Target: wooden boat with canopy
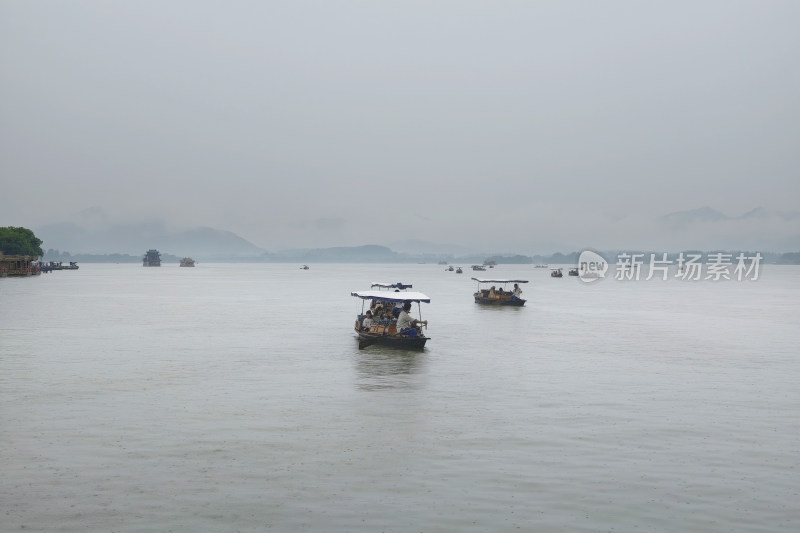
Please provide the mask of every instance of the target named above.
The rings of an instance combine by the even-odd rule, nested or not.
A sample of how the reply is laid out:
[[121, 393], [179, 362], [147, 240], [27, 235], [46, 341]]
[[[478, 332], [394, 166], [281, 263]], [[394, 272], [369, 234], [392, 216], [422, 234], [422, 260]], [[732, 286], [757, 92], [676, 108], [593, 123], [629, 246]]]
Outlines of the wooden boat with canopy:
[[[430, 303], [430, 298], [424, 294], [404, 290], [413, 286], [400, 283], [393, 284], [374, 282], [370, 290], [350, 292], [352, 296], [362, 299], [362, 309], [355, 322], [354, 328], [359, 340], [359, 350], [375, 344], [405, 349], [423, 349], [426, 343], [430, 338], [425, 335], [422, 329], [423, 325], [418, 323], [413, 328], [409, 328], [405, 331], [398, 331], [397, 324], [397, 317], [399, 310], [406, 302], [417, 304], [417, 320], [421, 321], [421, 302]], [[364, 326], [367, 310], [375, 317], [368, 326]]]
[[[514, 306], [519, 307], [524, 306], [526, 300], [514, 295], [513, 288], [509, 288], [509, 284], [519, 284], [528, 283], [528, 280], [512, 279], [494, 279], [472, 278], [473, 280], [478, 282], [478, 289], [474, 294], [475, 303], [486, 305], [503, 306]], [[495, 287], [498, 284], [502, 286], [499, 289]], [[491, 287], [485, 287], [491, 284]]]

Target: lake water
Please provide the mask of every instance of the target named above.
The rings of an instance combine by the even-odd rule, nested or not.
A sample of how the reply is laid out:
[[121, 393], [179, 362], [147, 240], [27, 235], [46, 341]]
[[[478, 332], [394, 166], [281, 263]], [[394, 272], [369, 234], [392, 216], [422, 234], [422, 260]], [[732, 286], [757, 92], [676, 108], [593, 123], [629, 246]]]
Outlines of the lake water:
[[[800, 531], [800, 268], [762, 265], [758, 281], [601, 281], [592, 285], [527, 265], [502, 265], [479, 276], [523, 277], [526, 307], [494, 309], [474, 304], [472, 271], [457, 275], [438, 265], [368, 265], [312, 264], [308, 272], [287, 264], [200, 264], [196, 267], [91, 264], [34, 278], [0, 280], [0, 523], [3, 531], [127, 532], [342, 531], [386, 532], [625, 531], [691, 532]], [[405, 352], [373, 346], [360, 351], [351, 327], [362, 303], [349, 292], [368, 288], [371, 281], [406, 282], [432, 298], [422, 309], [431, 339], [423, 352]]]

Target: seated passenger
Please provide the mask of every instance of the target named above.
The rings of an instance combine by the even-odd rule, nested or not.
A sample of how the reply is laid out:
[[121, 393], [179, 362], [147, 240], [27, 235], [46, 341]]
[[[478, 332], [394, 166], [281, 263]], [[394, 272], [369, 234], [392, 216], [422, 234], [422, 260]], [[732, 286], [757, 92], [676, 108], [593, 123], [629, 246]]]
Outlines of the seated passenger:
[[397, 331], [402, 334], [407, 334], [410, 336], [416, 336], [417, 332], [415, 328], [419, 324], [423, 324], [427, 326], [427, 321], [420, 321], [412, 318], [409, 313], [411, 309], [411, 302], [407, 302], [403, 305], [403, 309], [400, 314], [397, 321]]
[[367, 309], [365, 318], [362, 321], [362, 330], [364, 331], [368, 331], [373, 322], [373, 316], [371, 311]]

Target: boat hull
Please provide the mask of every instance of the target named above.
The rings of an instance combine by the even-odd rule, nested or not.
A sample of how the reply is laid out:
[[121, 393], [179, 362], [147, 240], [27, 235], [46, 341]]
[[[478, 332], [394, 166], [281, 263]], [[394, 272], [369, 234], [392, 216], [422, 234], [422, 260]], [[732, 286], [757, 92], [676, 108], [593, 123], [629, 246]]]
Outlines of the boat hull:
[[369, 345], [373, 344], [395, 348], [412, 350], [423, 349], [429, 337], [410, 337], [397, 334], [386, 334], [384, 335], [375, 333], [356, 331], [359, 339], [359, 345]]
[[501, 306], [509, 306], [520, 307], [525, 305], [526, 299], [496, 298], [483, 297], [477, 294], [473, 296], [475, 297], [475, 302], [482, 305]]

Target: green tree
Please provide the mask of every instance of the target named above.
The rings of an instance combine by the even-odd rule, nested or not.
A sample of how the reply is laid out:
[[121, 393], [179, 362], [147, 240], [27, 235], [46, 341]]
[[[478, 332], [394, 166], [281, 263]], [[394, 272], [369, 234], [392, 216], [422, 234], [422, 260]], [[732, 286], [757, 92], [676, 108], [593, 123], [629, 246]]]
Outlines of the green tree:
[[19, 227], [0, 227], [0, 252], [7, 255], [17, 255], [42, 256], [43, 252], [41, 246], [43, 241], [37, 238], [30, 229]]

